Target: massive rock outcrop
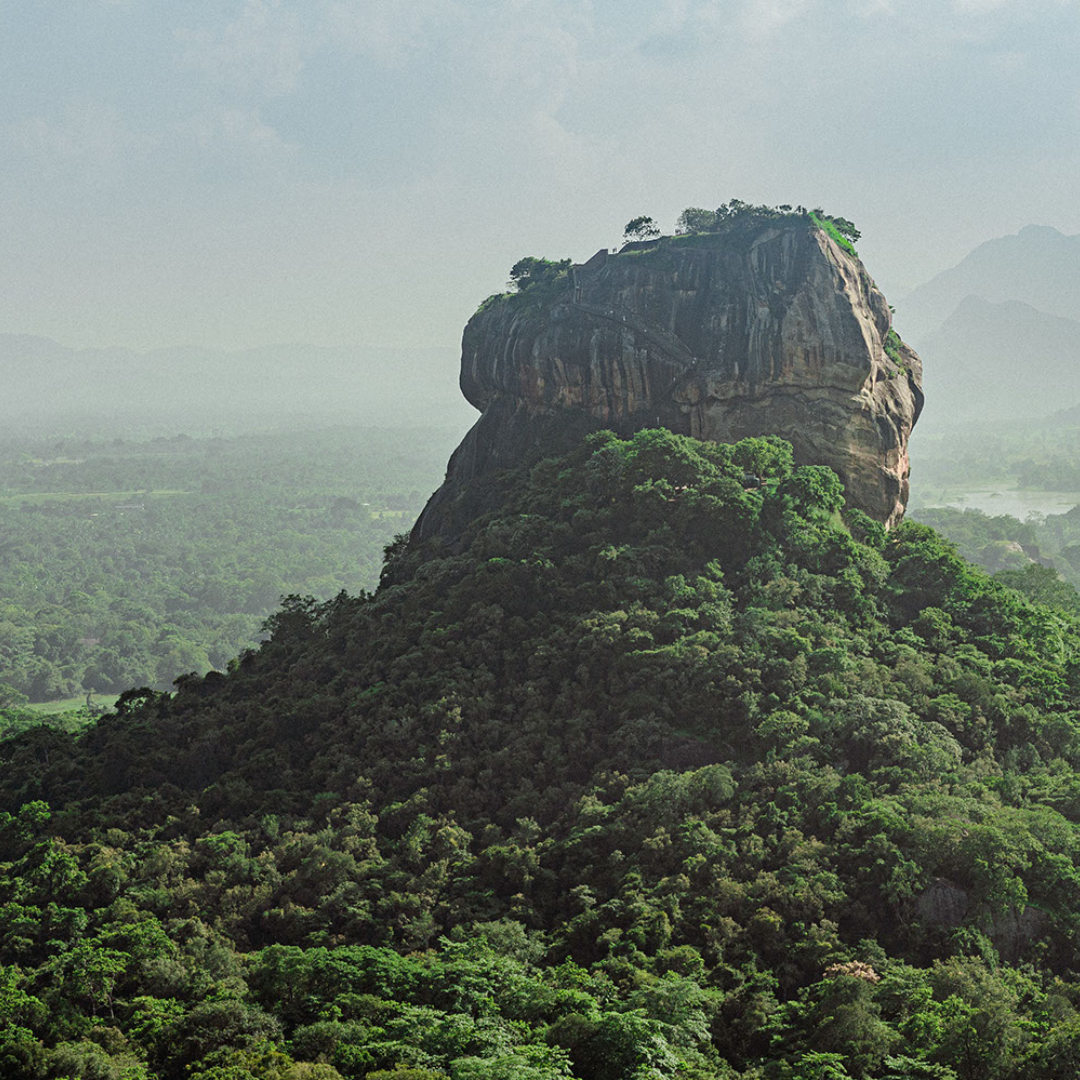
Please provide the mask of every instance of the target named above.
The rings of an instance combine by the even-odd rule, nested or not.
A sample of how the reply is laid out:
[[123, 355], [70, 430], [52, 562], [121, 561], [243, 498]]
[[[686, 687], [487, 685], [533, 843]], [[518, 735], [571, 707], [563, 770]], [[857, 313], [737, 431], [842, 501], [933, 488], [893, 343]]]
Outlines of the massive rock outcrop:
[[624, 435], [654, 425], [703, 439], [728, 442], [773, 433], [792, 442], [797, 463], [830, 465], [842, 479], [849, 503], [889, 526], [901, 520], [908, 495], [908, 437], [922, 405], [921, 364], [916, 354], [891, 333], [890, 308], [862, 265], [810, 219], [793, 217], [776, 222], [737, 222], [720, 231], [629, 245], [616, 255], [603, 251], [559, 280], [487, 302], [469, 321], [463, 336], [461, 389], [482, 415], [451, 458], [446, 479], [417, 524], [413, 537], [453, 536], [467, 518], [484, 509], [469, 492], [470, 481], [493, 470], [517, 464], [540, 451], [562, 451], [591, 429], [610, 428]]

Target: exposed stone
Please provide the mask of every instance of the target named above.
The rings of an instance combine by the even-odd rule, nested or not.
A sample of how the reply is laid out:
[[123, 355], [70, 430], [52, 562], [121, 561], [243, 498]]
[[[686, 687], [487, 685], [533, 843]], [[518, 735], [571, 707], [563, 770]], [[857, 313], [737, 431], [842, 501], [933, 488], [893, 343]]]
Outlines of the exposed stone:
[[447, 479], [419, 520], [415, 535], [454, 534], [476, 509], [458, 497], [471, 479], [495, 469], [520, 464], [538, 451], [555, 452], [568, 448], [589, 431], [607, 427], [626, 435], [645, 427], [664, 426], [678, 433], [723, 442], [773, 433], [791, 441], [798, 464], [827, 464], [841, 476], [849, 503], [891, 527], [902, 518], [908, 495], [908, 436], [922, 406], [921, 361], [905, 344], [886, 352], [891, 320], [888, 304], [858, 260], [805, 218], [630, 245], [617, 255], [600, 252], [557, 286], [541, 286], [491, 302], [470, 319], [463, 335], [461, 389], [482, 415], [451, 459]]
[[919, 913], [925, 920], [939, 926], [950, 928], [961, 924], [968, 911], [969, 903], [966, 891], [946, 879], [938, 878], [919, 896], [916, 906]]
[[989, 936], [1004, 961], [1017, 962], [1045, 930], [1049, 919], [1045, 912], [1031, 905], [1021, 907], [1010, 905], [1003, 911], [995, 912], [990, 921]]
[[972, 913], [973, 919], [988, 936], [1003, 959], [1013, 963], [1019, 960], [1044, 930], [1048, 921], [1046, 913], [1031, 905], [1016, 906], [1012, 903], [1001, 909], [989, 909], [985, 906], [970, 913], [971, 906], [967, 891], [954, 883], [939, 877], [920, 894], [916, 901], [916, 907], [920, 916], [929, 923], [948, 929], [960, 926]]

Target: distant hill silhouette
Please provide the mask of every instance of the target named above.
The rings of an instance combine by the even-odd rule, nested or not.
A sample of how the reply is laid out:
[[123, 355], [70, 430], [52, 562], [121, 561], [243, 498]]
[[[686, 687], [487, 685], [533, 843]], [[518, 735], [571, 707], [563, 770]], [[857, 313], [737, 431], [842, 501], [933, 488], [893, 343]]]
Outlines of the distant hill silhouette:
[[927, 359], [925, 383], [927, 402], [925, 415], [931, 423], [947, 420], [1002, 416], [1019, 418], [1047, 416], [1069, 404], [1080, 403], [1080, 321], [1049, 315], [1019, 301], [992, 303], [975, 296], [966, 297], [940, 327], [919, 345]]
[[1080, 236], [1067, 236], [1052, 227], [1029, 225], [1016, 234], [991, 240], [977, 247], [958, 264], [926, 282], [897, 305], [896, 324], [900, 334], [917, 348], [925, 362], [926, 407], [923, 416], [924, 427], [970, 419], [1040, 418], [1080, 402]]
[[0, 419], [7, 427], [97, 423], [122, 418], [127, 426], [138, 419], [158, 431], [176, 425], [244, 427], [297, 419], [355, 420], [385, 423], [456, 424], [468, 422], [474, 411], [462, 401], [457, 386], [458, 358], [455, 350], [358, 347], [271, 346], [237, 352], [191, 347], [177, 347], [142, 353], [120, 348], [75, 350], [45, 338], [23, 335], [0, 335]]
[[1016, 234], [990, 240], [977, 247], [955, 266], [939, 274], [915, 290], [897, 304], [897, 327], [903, 337], [919, 347], [923, 346], [929, 334], [938, 329], [965, 298], [974, 295], [990, 302], [1020, 301], [1048, 314], [1080, 321], [1080, 236], [1066, 236], [1053, 227], [1029, 225]]

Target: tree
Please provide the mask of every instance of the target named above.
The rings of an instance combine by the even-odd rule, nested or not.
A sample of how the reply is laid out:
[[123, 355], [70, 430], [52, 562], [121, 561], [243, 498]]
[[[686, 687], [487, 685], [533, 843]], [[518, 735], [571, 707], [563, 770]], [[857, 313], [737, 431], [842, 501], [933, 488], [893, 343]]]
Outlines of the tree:
[[831, 220], [839, 232], [854, 243], [861, 238], [861, 233], [851, 221], [842, 217], [832, 217]]
[[528, 256], [521, 259], [511, 268], [509, 284], [520, 293], [534, 286], [552, 283], [561, 277], [565, 277], [572, 264], [570, 258], [556, 261]]
[[660, 231], [653, 218], [646, 216], [639, 216], [628, 222], [624, 229], [624, 241], [628, 242], [649, 240], [660, 236]]
[[23, 980], [18, 969], [0, 965], [0, 1075], [14, 1079], [40, 1076], [39, 1066], [44, 1050], [31, 1028], [45, 1020], [46, 1010], [38, 998], [30, 996], [22, 987]]
[[690, 207], [683, 210], [676, 222], [675, 231], [677, 235], [709, 231], [714, 228], [717, 222], [717, 211], [694, 207]]
[[843, 505], [843, 486], [834, 472], [825, 466], [801, 466], [792, 475], [782, 480], [778, 493], [789, 498], [801, 515], [807, 517], [838, 512]]
[[789, 1075], [791, 1080], [849, 1080], [850, 1074], [845, 1070], [843, 1054], [816, 1052], [801, 1053]]
[[[1031, 562], [1023, 570], [1003, 570], [994, 575], [996, 580], [1017, 591], [1033, 601], [1075, 613], [1080, 612], [1080, 599], [1075, 588], [1064, 580], [1056, 569]], [[0, 686], [0, 702], [4, 687]]]
[[28, 700], [27, 696], [5, 682], [0, 682], [0, 709], [18, 707], [26, 705]]
[[[835, 966], [826, 971], [826, 977], [819, 986], [821, 996], [808, 1015], [809, 1024], [813, 1027], [812, 1046], [825, 1059], [841, 1058], [827, 1061], [829, 1068], [838, 1068], [841, 1064], [856, 1076], [875, 1075], [878, 1067], [900, 1037], [881, 1020], [879, 1007], [874, 999], [874, 984], [880, 979], [870, 966], [855, 962]], [[819, 1073], [809, 1071], [808, 1076], [832, 1077], [833, 1073], [822, 1067]], [[835, 1076], [847, 1076], [846, 1072], [839, 1068]]]
[[886, 1057], [885, 1062], [886, 1071], [882, 1080], [956, 1080], [956, 1072], [946, 1065], [932, 1063], [905, 1055]]

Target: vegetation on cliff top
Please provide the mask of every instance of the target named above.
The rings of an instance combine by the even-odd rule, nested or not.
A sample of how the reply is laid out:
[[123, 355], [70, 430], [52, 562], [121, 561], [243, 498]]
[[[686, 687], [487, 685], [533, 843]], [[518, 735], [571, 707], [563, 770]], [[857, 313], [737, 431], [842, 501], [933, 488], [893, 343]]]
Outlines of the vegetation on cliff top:
[[[623, 239], [629, 250], [634, 251], [657, 240], [661, 243], [671, 241], [684, 242], [691, 238], [760, 226], [772, 222], [812, 225], [824, 231], [841, 247], [853, 256], [857, 255], [854, 243], [862, 234], [847, 218], [827, 215], [821, 208], [809, 211], [804, 207], [756, 205], [733, 199], [714, 210], [691, 207], [682, 211], [677, 220], [674, 237], [663, 236], [652, 218], [644, 215], [633, 218], [624, 228]], [[556, 261], [527, 255], [519, 260], [510, 271], [510, 292], [491, 295], [484, 300], [477, 311], [483, 311], [496, 302], [528, 294], [530, 300], [561, 294], [569, 285], [572, 262], [569, 258]]]
[[[380, 592], [318, 603], [294, 597], [269, 623], [270, 639], [224, 674], [180, 679], [176, 696], [136, 692], [80, 738], [40, 729], [0, 744], [0, 1072], [7, 1078], [368, 1080], [822, 1078], [1028, 1080], [1075, 1075], [1080, 1051], [1080, 631], [1071, 616], [1034, 605], [966, 564], [928, 527], [909, 523], [888, 535], [859, 513], [842, 517], [840, 484], [827, 469], [793, 467], [788, 446], [770, 438], [721, 447], [649, 430], [626, 442], [602, 432], [568, 456], [497, 477], [499, 510], [474, 523], [456, 550], [394, 548]], [[764, 479], [761, 489], [743, 488], [746, 471]]]
[[748, 204], [736, 198], [712, 211], [694, 207], [684, 209], [676, 223], [676, 236], [720, 232], [734, 225], [758, 225], [770, 222], [810, 223], [823, 230], [850, 254], [855, 255], [854, 243], [862, 235], [852, 222], [843, 217], [828, 215], [820, 208], [808, 211], [805, 207], [783, 204], [776, 206]]

